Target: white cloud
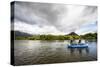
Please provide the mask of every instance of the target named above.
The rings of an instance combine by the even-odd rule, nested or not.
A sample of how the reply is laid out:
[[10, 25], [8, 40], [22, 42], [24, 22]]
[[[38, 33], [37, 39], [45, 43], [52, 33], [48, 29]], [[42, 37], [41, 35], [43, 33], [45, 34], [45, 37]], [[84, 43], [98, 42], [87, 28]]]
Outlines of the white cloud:
[[26, 32], [30, 34], [48, 34], [59, 35], [64, 34], [58, 30], [53, 26], [46, 26], [40, 27], [37, 25], [32, 25], [22, 22], [18, 21], [14, 23], [14, 30], [24, 32]]
[[[19, 2], [16, 2], [15, 9], [15, 20], [14, 24], [15, 26], [15, 30], [17, 30], [28, 33], [33, 34], [66, 34], [71, 32], [80, 31], [78, 32], [83, 33], [85, 32], [81, 31], [83, 29], [79, 29], [85, 24], [91, 24], [89, 23], [97, 21], [97, 7], [95, 6], [90, 6], [74, 5], [69, 5], [53, 4], [49, 4], [43, 3], [45, 4], [39, 3], [33, 3], [21, 2], [23, 3]], [[92, 32], [92, 29], [91, 30]]]

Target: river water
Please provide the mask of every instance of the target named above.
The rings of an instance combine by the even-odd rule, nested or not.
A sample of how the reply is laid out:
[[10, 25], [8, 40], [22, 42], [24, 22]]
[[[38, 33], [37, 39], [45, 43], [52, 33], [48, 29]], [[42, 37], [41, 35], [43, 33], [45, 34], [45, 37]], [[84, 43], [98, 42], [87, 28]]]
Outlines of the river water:
[[89, 47], [87, 48], [83, 48], [79, 49], [81, 48], [70, 49], [67, 47], [69, 43], [69, 41], [57, 41], [59, 40], [52, 41], [48, 41], [34, 40], [36, 41], [32, 40], [15, 40], [14, 47], [14, 53], [15, 61], [15, 65], [24, 65], [39, 64], [44, 64], [53, 63], [57, 63], [72, 62], [87, 61], [93, 61], [97, 60], [97, 43], [95, 42], [87, 42], [86, 45], [87, 43]]

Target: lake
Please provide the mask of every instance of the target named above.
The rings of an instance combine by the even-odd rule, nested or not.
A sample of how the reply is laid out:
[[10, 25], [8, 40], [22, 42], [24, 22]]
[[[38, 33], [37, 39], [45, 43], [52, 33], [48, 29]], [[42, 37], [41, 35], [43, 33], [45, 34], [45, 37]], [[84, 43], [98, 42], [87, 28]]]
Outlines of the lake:
[[72, 62], [87, 61], [93, 61], [97, 60], [97, 43], [95, 42], [89, 42], [85, 43], [88, 44], [89, 47], [87, 48], [80, 48], [82, 49], [77, 48], [73, 49], [70, 49], [66, 46], [68, 46], [69, 42], [68, 40], [60, 41], [57, 40], [53, 41], [49, 41], [33, 40], [14, 40], [14, 53], [15, 61], [15, 65], [23, 65], [38, 64], [44, 64], [53, 63], [57, 63]]

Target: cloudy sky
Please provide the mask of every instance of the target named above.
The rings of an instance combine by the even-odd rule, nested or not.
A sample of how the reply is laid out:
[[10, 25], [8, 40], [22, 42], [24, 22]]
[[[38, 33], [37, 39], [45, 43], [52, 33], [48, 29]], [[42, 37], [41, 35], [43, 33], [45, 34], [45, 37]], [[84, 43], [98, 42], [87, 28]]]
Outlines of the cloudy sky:
[[[12, 20], [15, 20], [13, 21], [15, 22], [12, 21], [12, 30], [19, 31], [31, 34], [49, 34], [60, 35], [67, 34], [71, 32], [76, 32], [78, 34], [83, 34], [91, 32], [96, 32], [97, 30], [97, 7], [95, 6], [90, 6], [76, 5], [72, 5], [58, 4], [44, 3], [22, 2], [15, 2], [14, 7], [14, 15], [12, 15]], [[13, 27], [14, 24], [14, 29]]]

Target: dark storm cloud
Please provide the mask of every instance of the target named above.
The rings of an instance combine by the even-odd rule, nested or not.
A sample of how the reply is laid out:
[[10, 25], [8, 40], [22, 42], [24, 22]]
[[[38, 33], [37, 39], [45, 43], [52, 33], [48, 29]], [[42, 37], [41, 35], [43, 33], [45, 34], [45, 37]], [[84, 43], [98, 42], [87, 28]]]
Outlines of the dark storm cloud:
[[54, 4], [50, 4], [44, 3], [45, 4], [41, 3], [37, 3], [25, 2], [15, 2], [15, 18], [26, 23], [31, 24], [41, 24], [43, 21], [43, 24], [50, 24], [58, 22], [57, 21], [58, 15], [61, 14], [66, 11], [64, 8], [64, 6], [62, 5], [58, 6], [60, 5], [55, 6]]
[[83, 13], [84, 11], [83, 16], [87, 16], [93, 14], [97, 12], [97, 6], [87, 6], [87, 8], [86, 6], [84, 10]]

